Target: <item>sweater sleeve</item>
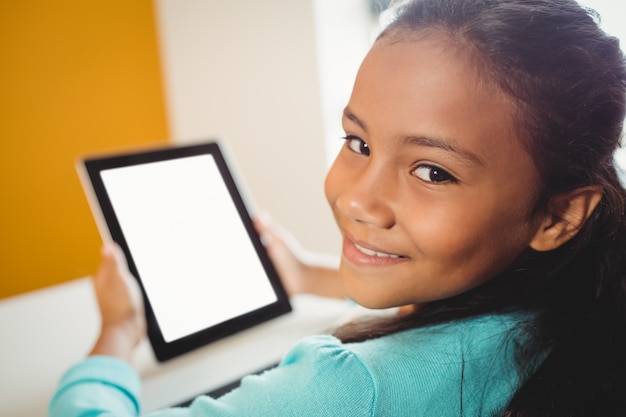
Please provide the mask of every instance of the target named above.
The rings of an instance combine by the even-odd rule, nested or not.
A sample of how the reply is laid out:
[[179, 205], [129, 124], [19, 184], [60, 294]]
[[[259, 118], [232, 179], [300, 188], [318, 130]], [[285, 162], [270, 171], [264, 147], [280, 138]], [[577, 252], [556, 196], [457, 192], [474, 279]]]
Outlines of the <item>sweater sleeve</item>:
[[[371, 415], [376, 398], [374, 382], [367, 368], [354, 353], [348, 350], [333, 336], [318, 336], [305, 339], [295, 346], [285, 357], [279, 366], [260, 375], [252, 375], [244, 378], [240, 387], [217, 399], [204, 396], [198, 397], [188, 408], [172, 408], [151, 412], [150, 417], [220, 417], [286, 415], [310, 416]], [[139, 415], [139, 377], [129, 366], [115, 359], [94, 357], [87, 359], [68, 371], [50, 404], [49, 417], [91, 417], [100, 416], [133, 417]]]
[[91, 356], [68, 370], [61, 380], [58, 388], [51, 400], [48, 410], [48, 417], [95, 416], [135, 416], [139, 414], [140, 381], [139, 377], [133, 368], [123, 361], [107, 356]]

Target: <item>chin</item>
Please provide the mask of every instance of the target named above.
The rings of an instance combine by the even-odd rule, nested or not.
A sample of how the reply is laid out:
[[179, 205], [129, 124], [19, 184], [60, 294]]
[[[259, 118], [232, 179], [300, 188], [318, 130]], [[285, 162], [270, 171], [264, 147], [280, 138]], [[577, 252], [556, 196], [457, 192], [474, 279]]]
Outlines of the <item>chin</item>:
[[361, 306], [368, 309], [379, 310], [393, 308], [402, 306], [410, 303], [403, 302], [386, 299], [379, 296], [373, 295], [364, 295], [357, 291], [350, 291], [350, 289], [346, 289], [346, 294], [348, 298], [356, 303]]
[[378, 310], [400, 307], [408, 305], [413, 305], [416, 301], [401, 299], [395, 297], [383, 288], [377, 288], [377, 286], [371, 286], [364, 282], [363, 278], [349, 273], [344, 270], [340, 275], [343, 288], [346, 297], [364, 308]]

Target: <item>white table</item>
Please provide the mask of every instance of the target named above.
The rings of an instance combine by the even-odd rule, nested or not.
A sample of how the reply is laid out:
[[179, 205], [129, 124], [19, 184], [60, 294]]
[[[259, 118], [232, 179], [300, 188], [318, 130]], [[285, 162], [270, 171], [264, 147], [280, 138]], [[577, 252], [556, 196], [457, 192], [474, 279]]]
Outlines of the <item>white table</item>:
[[[89, 279], [84, 278], [64, 284], [6, 299], [0, 301], [0, 416], [21, 417], [45, 416], [48, 403], [63, 372], [72, 364], [80, 360], [88, 353], [98, 333], [99, 318], [95, 299]], [[145, 411], [179, 403], [220, 387], [245, 375], [273, 364], [298, 340], [304, 336], [325, 332], [353, 308], [347, 302], [310, 296], [298, 296], [292, 299], [293, 312], [164, 363], [157, 363], [146, 340], [136, 350], [135, 362], [143, 381], [143, 406]]]

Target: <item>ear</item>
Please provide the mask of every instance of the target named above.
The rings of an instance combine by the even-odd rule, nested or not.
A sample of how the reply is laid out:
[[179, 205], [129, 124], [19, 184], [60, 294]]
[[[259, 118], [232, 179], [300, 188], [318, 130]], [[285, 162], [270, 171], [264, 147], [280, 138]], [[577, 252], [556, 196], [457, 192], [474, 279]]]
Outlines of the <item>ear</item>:
[[602, 198], [603, 191], [601, 186], [585, 186], [557, 196], [550, 201], [548, 211], [545, 215], [536, 234], [530, 242], [530, 247], [535, 250], [543, 252], [555, 249], [559, 247], [576, 235], [590, 216]]

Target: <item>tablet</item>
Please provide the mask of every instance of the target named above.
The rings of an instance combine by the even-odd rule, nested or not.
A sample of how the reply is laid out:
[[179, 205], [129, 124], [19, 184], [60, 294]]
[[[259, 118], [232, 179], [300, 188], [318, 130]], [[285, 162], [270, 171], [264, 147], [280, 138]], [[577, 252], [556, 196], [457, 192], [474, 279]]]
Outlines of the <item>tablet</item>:
[[289, 312], [291, 308], [285, 291], [253, 225], [248, 211], [218, 143], [214, 141], [190, 146], [177, 146], [80, 160], [78, 165], [81, 179], [103, 238], [117, 242], [126, 256], [130, 271], [138, 281], [144, 296], [149, 339], [157, 360], [164, 361]]

